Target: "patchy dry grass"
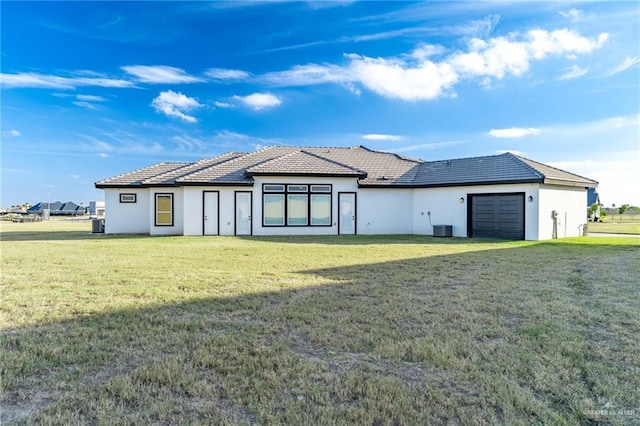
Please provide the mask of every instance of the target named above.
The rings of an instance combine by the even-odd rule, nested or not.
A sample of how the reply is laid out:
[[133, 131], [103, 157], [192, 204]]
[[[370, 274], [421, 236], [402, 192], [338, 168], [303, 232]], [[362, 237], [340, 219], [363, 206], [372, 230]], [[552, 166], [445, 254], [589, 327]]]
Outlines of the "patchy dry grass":
[[640, 238], [579, 238], [542, 243], [479, 241], [411, 236], [266, 238], [194, 237], [132, 237], [91, 235], [87, 223], [52, 222], [29, 224], [2, 224], [2, 343], [2, 424], [135, 423], [180, 424], [429, 424], [440, 423], [571, 424], [595, 422], [630, 424], [640, 422], [640, 343]]
[[589, 233], [600, 233], [623, 234], [640, 234], [640, 220], [637, 222], [588, 222], [588, 229]]
[[615, 214], [609, 214], [604, 218], [604, 222], [588, 222], [588, 229], [590, 233], [600, 233], [623, 234], [631, 234], [640, 235], [640, 215], [636, 214], [625, 214], [621, 215]]

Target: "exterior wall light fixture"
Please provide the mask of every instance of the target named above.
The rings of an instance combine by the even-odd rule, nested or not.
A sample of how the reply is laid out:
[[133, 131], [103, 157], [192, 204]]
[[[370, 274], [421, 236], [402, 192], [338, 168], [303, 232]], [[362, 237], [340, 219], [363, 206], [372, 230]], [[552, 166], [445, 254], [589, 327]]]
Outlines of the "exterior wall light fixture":
[[533, 196], [531, 195], [528, 196], [528, 201], [531, 202], [533, 201]]
[[460, 203], [464, 203], [465, 200], [464, 197], [460, 197], [459, 201]]

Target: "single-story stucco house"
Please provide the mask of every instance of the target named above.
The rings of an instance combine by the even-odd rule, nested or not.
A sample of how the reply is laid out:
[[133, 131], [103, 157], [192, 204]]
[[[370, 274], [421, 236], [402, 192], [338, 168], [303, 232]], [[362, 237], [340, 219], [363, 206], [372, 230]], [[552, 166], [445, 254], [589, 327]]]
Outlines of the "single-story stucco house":
[[105, 233], [141, 233], [155, 235], [249, 235], [434, 234], [434, 229], [449, 231], [453, 236], [526, 240], [540, 240], [581, 235], [586, 218], [587, 188], [598, 186], [595, 181], [509, 153], [499, 155], [438, 161], [424, 161], [361, 147], [295, 147], [273, 146], [250, 153], [233, 152], [191, 163], [165, 162], [99, 181], [94, 186], [105, 190], [106, 217]]

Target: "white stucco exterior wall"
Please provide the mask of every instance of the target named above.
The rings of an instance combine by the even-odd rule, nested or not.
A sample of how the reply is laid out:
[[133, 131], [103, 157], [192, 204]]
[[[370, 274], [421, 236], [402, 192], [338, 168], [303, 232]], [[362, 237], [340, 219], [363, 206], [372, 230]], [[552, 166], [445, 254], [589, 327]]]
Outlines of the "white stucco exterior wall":
[[[413, 197], [413, 234], [433, 235], [433, 225], [452, 225], [453, 237], [468, 237], [467, 229], [469, 195], [474, 194], [505, 193], [525, 193], [525, 240], [536, 240], [538, 232], [537, 211], [538, 189], [539, 184], [515, 184], [513, 185], [491, 185], [436, 188], [419, 188], [414, 190]], [[527, 199], [531, 194], [533, 201], [528, 203]], [[431, 212], [430, 223], [428, 212]], [[463, 197], [463, 203], [459, 202]]]
[[[192, 187], [184, 187], [183, 199], [184, 231], [184, 235], [188, 235], [199, 236], [203, 235], [204, 210], [203, 201], [203, 193], [207, 191], [212, 191], [218, 193], [218, 229], [219, 235], [235, 235], [235, 194], [238, 190], [244, 192], [253, 190], [253, 187], [243, 186], [194, 186]], [[255, 213], [255, 193], [252, 197], [253, 210]], [[254, 214], [252, 214], [252, 221], [254, 221]]]
[[551, 239], [553, 236], [553, 224], [552, 211], [558, 211], [557, 238], [574, 237], [582, 235], [582, 227], [587, 221], [587, 189], [580, 187], [565, 187], [550, 185], [541, 185], [539, 193], [539, 203], [540, 201], [538, 224], [539, 230], [538, 239], [542, 240]]
[[[148, 189], [135, 189], [127, 188], [123, 189], [113, 188], [104, 189], [105, 193], [105, 233], [110, 234], [128, 233], [137, 234], [150, 234], [150, 224], [147, 213], [149, 209], [150, 202]], [[136, 203], [120, 203], [120, 194], [136, 194]]]
[[382, 188], [359, 188], [357, 198], [357, 233], [365, 235], [378, 234], [413, 234], [413, 190], [401, 188], [390, 189]]
[[[452, 225], [454, 237], [467, 237], [467, 229], [469, 198], [470, 194], [524, 193], [525, 203], [525, 240], [541, 240], [553, 238], [553, 222], [551, 211], [556, 210], [558, 214], [558, 238], [578, 236], [582, 234], [582, 227], [586, 220], [586, 189], [579, 187], [564, 187], [551, 185], [531, 184], [469, 186], [441, 188], [359, 188], [355, 178], [281, 177], [256, 177], [254, 186], [223, 187], [143, 188], [105, 189], [105, 204], [106, 208], [105, 233], [137, 233], [155, 235], [203, 235], [203, 191], [217, 191], [219, 204], [218, 235], [235, 235], [235, 196], [237, 191], [252, 192], [252, 235], [338, 235], [339, 192], [357, 193], [357, 234], [410, 234], [433, 235], [432, 225]], [[294, 184], [332, 184], [332, 224], [326, 227], [262, 227], [262, 187], [263, 183]], [[157, 193], [173, 193], [174, 226], [155, 226], [155, 197]], [[136, 194], [136, 203], [120, 203], [121, 193]]]

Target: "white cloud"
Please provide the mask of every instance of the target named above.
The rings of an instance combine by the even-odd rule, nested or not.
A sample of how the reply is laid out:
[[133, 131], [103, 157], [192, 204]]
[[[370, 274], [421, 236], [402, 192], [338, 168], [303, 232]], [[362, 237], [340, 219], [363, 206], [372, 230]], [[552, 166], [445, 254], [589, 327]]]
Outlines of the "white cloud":
[[559, 76], [559, 80], [564, 80], [577, 78], [585, 75], [589, 70], [589, 68], [581, 68], [576, 65], [571, 66], [573, 67], [568, 68], [566, 72], [560, 78]]
[[166, 114], [167, 116], [180, 118], [182, 120], [191, 123], [197, 122], [196, 118], [186, 113], [192, 110], [203, 106], [194, 98], [189, 97], [181, 93], [177, 93], [170, 90], [168, 91], [162, 92], [153, 100], [151, 105], [157, 112]]
[[282, 141], [278, 139], [256, 137], [227, 130], [223, 130], [218, 132], [214, 135], [213, 140], [216, 146], [228, 146], [230, 149], [237, 150], [241, 147], [247, 146], [257, 150], [269, 146], [278, 145], [282, 145]]
[[435, 63], [428, 60], [422, 61], [418, 64], [409, 64], [399, 59], [372, 58], [356, 55], [348, 55], [352, 62], [349, 66], [349, 73], [353, 79], [372, 91], [386, 97], [412, 101], [437, 98], [448, 93], [450, 89], [458, 80], [458, 76], [448, 63]]
[[235, 108], [235, 105], [234, 105], [230, 103], [218, 101], [215, 101], [214, 104], [216, 107], [221, 108]]
[[570, 20], [571, 22], [576, 23], [581, 21], [584, 20], [584, 15], [582, 11], [574, 8], [567, 11], [562, 11], [558, 12], [560, 15]]
[[518, 77], [529, 70], [531, 55], [525, 42], [514, 42], [502, 37], [498, 37], [486, 41], [475, 38], [470, 41], [468, 47], [468, 52], [453, 54], [448, 60], [455, 72], [467, 78], [482, 77], [492, 77], [498, 79], [503, 79], [507, 73]]
[[240, 70], [230, 69], [211, 68], [205, 71], [205, 75], [213, 79], [224, 81], [240, 81], [248, 79], [251, 76], [248, 72]]
[[183, 69], [162, 65], [149, 66], [141, 65], [133, 65], [131, 66], [123, 66], [121, 69], [137, 78], [141, 82], [153, 84], [167, 84], [190, 83], [194, 83], [204, 81], [200, 78], [196, 77], [187, 74]]
[[492, 129], [487, 133], [491, 136], [499, 138], [518, 138], [530, 135], [536, 135], [539, 133], [539, 129], [535, 128], [521, 128], [511, 127], [513, 128], [499, 129]]
[[275, 86], [304, 86], [331, 83], [344, 83], [349, 81], [348, 71], [344, 68], [336, 65], [328, 65], [309, 64], [294, 66], [291, 70], [268, 73], [258, 77], [258, 81]]
[[361, 137], [366, 140], [377, 141], [394, 141], [403, 140], [402, 136], [397, 135], [383, 134], [365, 134], [361, 136]]
[[476, 37], [485, 37], [489, 35], [500, 21], [500, 15], [491, 15], [482, 19], [474, 20], [468, 23], [449, 28], [449, 31], [454, 34]]
[[574, 31], [566, 29], [563, 29], [550, 32], [543, 30], [529, 30], [528, 35], [527, 47], [531, 52], [534, 59], [542, 59], [551, 54], [578, 53], [589, 53], [603, 45], [609, 37], [609, 33], [601, 33], [596, 40], [583, 37]]
[[134, 87], [133, 83], [129, 81], [120, 79], [114, 79], [103, 77], [64, 77], [53, 75], [34, 73], [19, 73], [17, 74], [0, 74], [0, 84], [6, 88], [38, 88], [61, 89], [72, 89], [82, 86], [91, 86], [121, 88]]
[[278, 106], [282, 103], [281, 99], [274, 95], [270, 93], [255, 93], [250, 95], [242, 97], [243, 96], [234, 96], [233, 98], [256, 110], [260, 110], [266, 108]]
[[[454, 86], [464, 79], [480, 79], [482, 85], [488, 86], [493, 79], [501, 80], [508, 76], [521, 76], [529, 71], [533, 61], [539, 61], [551, 55], [571, 55], [586, 54], [602, 46], [609, 36], [606, 32], [593, 39], [584, 37], [572, 30], [565, 29], [550, 31], [536, 29], [523, 33], [512, 33], [507, 36], [496, 37], [487, 39], [471, 38], [465, 50], [446, 53], [442, 47], [428, 45], [420, 46], [410, 53], [396, 57], [376, 58], [353, 54], [345, 54], [346, 65], [324, 64], [311, 64], [294, 66], [290, 70], [269, 73], [256, 77], [257, 81], [276, 86], [302, 86], [331, 83], [341, 84], [358, 94], [357, 84], [385, 97], [411, 101], [435, 99], [444, 96], [455, 96]], [[496, 21], [497, 17], [485, 23], [488, 29]], [[433, 55], [440, 55], [441, 59], [434, 59]]]
[[17, 137], [21, 136], [21, 132], [20, 132], [16, 130], [8, 130], [10, 131], [6, 131], [2, 132], [2, 136], [13, 137]]
[[97, 155], [102, 158], [107, 158], [108, 156], [108, 154], [104, 153], [98, 153]]
[[408, 56], [419, 61], [428, 59], [430, 57], [443, 54], [445, 52], [445, 48], [441, 45], [423, 44], [419, 44]]
[[96, 105], [90, 102], [80, 101], [71, 102], [77, 106], [88, 109], [96, 110], [99, 109]]
[[93, 95], [82, 95], [80, 94], [75, 97], [80, 101], [91, 102], [102, 102], [106, 101], [105, 97]]
[[71, 178], [74, 179], [80, 179], [80, 175], [74, 174], [72, 174], [68, 176]]
[[183, 152], [202, 151], [205, 146], [205, 142], [202, 140], [186, 134], [181, 135], [174, 135], [171, 139], [177, 146], [179, 150]]
[[412, 27], [410, 28], [405, 28], [401, 29], [362, 35], [346, 37], [346, 36], [339, 39], [340, 42], [358, 42], [380, 40], [412, 35], [432, 33], [433, 29], [422, 27]]
[[639, 65], [640, 63], [640, 57], [628, 57], [619, 65], [604, 75], [607, 77], [621, 73]]

